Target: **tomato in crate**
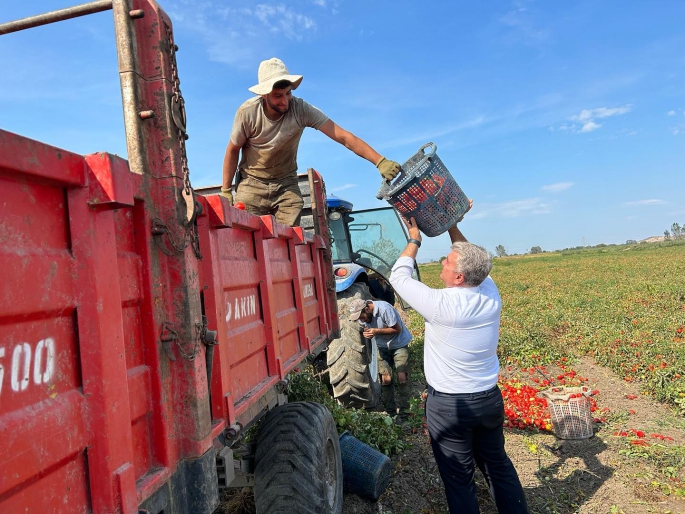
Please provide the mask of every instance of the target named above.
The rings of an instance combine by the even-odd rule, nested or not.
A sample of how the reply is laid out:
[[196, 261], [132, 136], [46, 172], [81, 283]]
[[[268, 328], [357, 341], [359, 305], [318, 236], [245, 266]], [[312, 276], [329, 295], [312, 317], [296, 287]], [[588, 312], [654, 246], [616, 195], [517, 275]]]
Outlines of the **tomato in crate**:
[[[406, 217], [414, 217], [420, 230], [428, 237], [433, 237], [443, 233], [456, 223], [469, 209], [469, 200], [436, 154], [436, 147], [432, 142], [421, 147], [416, 154], [402, 165], [402, 170], [393, 182], [384, 182], [376, 196], [387, 201], [399, 211], [402, 204], [410, 212], [400, 211]], [[411, 204], [407, 201], [408, 195], [414, 200]]]

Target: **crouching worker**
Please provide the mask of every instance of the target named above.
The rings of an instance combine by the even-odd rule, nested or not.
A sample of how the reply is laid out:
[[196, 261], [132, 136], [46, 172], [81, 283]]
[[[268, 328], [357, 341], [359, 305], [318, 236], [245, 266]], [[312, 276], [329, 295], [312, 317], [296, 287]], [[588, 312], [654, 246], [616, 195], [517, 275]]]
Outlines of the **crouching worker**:
[[[388, 413], [394, 416], [399, 408], [399, 420], [407, 417], [409, 406], [409, 399], [411, 395], [409, 352], [408, 346], [412, 336], [400, 318], [399, 314], [393, 306], [386, 302], [379, 300], [370, 301], [361, 299], [356, 299], [351, 302], [349, 320], [358, 321], [364, 328], [363, 335], [372, 341], [377, 350], [379, 374], [381, 381], [381, 402]], [[396, 402], [393, 381], [393, 369], [397, 374], [398, 385]]]

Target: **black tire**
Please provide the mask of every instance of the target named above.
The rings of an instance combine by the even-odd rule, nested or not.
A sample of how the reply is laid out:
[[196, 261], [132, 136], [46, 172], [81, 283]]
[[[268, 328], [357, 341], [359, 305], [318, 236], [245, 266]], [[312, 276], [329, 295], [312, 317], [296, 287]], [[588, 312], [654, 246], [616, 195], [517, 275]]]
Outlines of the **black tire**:
[[363, 337], [358, 323], [349, 321], [347, 317], [349, 301], [355, 297], [359, 297], [370, 300], [371, 296], [365, 283], [355, 283], [345, 291], [338, 294], [338, 310], [340, 319], [341, 337], [332, 341], [328, 348], [327, 355], [327, 364], [329, 368], [329, 378], [333, 391], [333, 395], [343, 406], [359, 408], [372, 408], [377, 405], [380, 397], [380, 386], [377, 375], [373, 377], [369, 366], [373, 358], [371, 342]]
[[327, 408], [320, 404], [309, 402], [294, 402], [277, 408], [268, 413], [262, 421], [258, 430], [255, 460], [255, 501], [257, 514], [297, 513], [310, 514], [338, 514], [342, 513], [343, 491], [343, 479], [341, 455], [338, 436], [334, 420]]

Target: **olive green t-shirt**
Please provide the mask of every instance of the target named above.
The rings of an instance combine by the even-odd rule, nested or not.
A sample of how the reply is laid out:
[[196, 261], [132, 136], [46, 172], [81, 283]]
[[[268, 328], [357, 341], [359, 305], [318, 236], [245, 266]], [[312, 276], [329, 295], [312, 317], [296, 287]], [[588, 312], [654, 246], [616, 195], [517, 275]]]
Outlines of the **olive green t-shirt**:
[[233, 144], [241, 148], [241, 158], [238, 167], [243, 177], [252, 177], [263, 180], [276, 180], [288, 177], [296, 177], [297, 168], [297, 152], [300, 139], [305, 127], [320, 129], [329, 119], [323, 112], [299, 98], [292, 97], [288, 110], [279, 120], [271, 121], [264, 112], [261, 96], [257, 96], [248, 100], [241, 105], [236, 114], [230, 139]]

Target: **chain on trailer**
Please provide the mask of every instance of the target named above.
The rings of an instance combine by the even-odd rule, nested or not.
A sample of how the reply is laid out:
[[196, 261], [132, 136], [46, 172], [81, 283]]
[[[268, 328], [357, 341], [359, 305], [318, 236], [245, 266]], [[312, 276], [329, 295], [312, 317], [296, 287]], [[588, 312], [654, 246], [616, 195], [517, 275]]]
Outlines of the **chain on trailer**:
[[187, 360], [192, 361], [200, 354], [202, 343], [209, 348], [218, 344], [217, 331], [212, 330], [208, 330], [208, 320], [207, 316], [202, 316], [202, 323], [195, 323], [196, 335], [190, 349], [186, 349], [181, 341], [180, 336], [173, 323], [169, 321], [163, 321], [162, 326], [162, 332], [160, 336], [164, 350], [168, 358], [173, 362], [176, 360], [172, 350], [172, 343], [176, 344], [182, 357]]
[[[183, 253], [188, 246], [192, 245], [196, 258], [202, 260], [202, 255], [200, 251], [199, 240], [195, 219], [198, 213], [198, 207], [195, 201], [195, 195], [191, 185], [185, 141], [187, 140], [185, 102], [181, 92], [176, 56], [178, 48], [175, 44], [171, 27], [165, 22], [165, 29], [169, 51], [173, 94], [171, 100], [171, 111], [179, 144], [183, 184], [182, 195], [186, 204], [186, 217], [183, 236], [180, 242], [176, 239], [168, 226], [159, 218], [153, 218], [151, 231], [161, 251], [168, 256], [174, 255], [166, 246], [160, 243], [156, 237], [166, 235], [173, 250], [178, 253]], [[98, 0], [91, 2], [38, 15], [11, 22], [0, 24], [0, 35], [8, 34], [26, 29], [97, 13], [113, 9], [114, 0]], [[127, 11], [128, 18], [137, 19], [144, 17], [145, 13], [140, 8]], [[154, 117], [154, 111], [142, 111], [137, 114], [140, 119], [145, 120]], [[178, 178], [174, 175], [158, 177], [150, 175], [154, 178]]]
[[[186, 120], [185, 101], [181, 93], [176, 54], [178, 47], [175, 43], [173, 33], [170, 26], [164, 23], [169, 51], [173, 94], [170, 100], [172, 117], [175, 127], [181, 155], [180, 156], [183, 185], [182, 195], [186, 203], [187, 208], [185, 226], [185, 230], [182, 241], [177, 241], [168, 227], [161, 219], [155, 217], [152, 221], [152, 234], [157, 237], [166, 234], [173, 249], [178, 253], [184, 252], [188, 245], [192, 245], [196, 258], [202, 259], [199, 244], [199, 237], [195, 220], [197, 213], [197, 207], [190, 181], [190, 176], [186, 148], [186, 141], [189, 137], [186, 128]], [[165, 246], [160, 244], [160, 249], [167, 255], [172, 255]]]
[[[157, 179], [175, 179], [182, 178], [183, 184], [181, 193], [186, 204], [186, 219], [182, 224], [184, 229], [182, 237], [178, 241], [170, 228], [157, 216], [151, 220], [151, 231], [159, 249], [167, 256], [174, 256], [167, 246], [158, 239], [165, 234], [170, 245], [177, 254], [182, 254], [188, 246], [192, 245], [196, 258], [202, 259], [199, 243], [199, 236], [195, 221], [199, 208], [191, 185], [186, 146], [187, 139], [185, 101], [181, 92], [176, 54], [178, 47], [175, 43], [171, 26], [165, 22], [166, 43], [169, 50], [172, 89], [173, 93], [170, 99], [171, 118], [176, 128], [176, 134], [180, 150], [180, 158], [182, 177], [174, 175], [156, 176], [150, 172], [151, 177]], [[51, 12], [0, 25], [0, 35], [113, 9], [113, 0], [97, 0], [97, 1]], [[170, 321], [163, 321], [161, 339], [165, 352], [171, 361], [176, 361], [171, 349], [172, 343], [176, 344], [182, 357], [192, 362], [199, 354], [203, 343], [209, 348], [217, 343], [216, 332], [207, 329], [207, 319], [204, 315], [201, 323], [196, 323], [196, 333], [191, 348], [185, 348], [178, 332]], [[131, 19], [139, 19], [145, 16], [144, 10], [134, 9], [127, 12]], [[155, 117], [155, 111], [142, 111], [138, 113], [138, 119], [145, 120]]]

